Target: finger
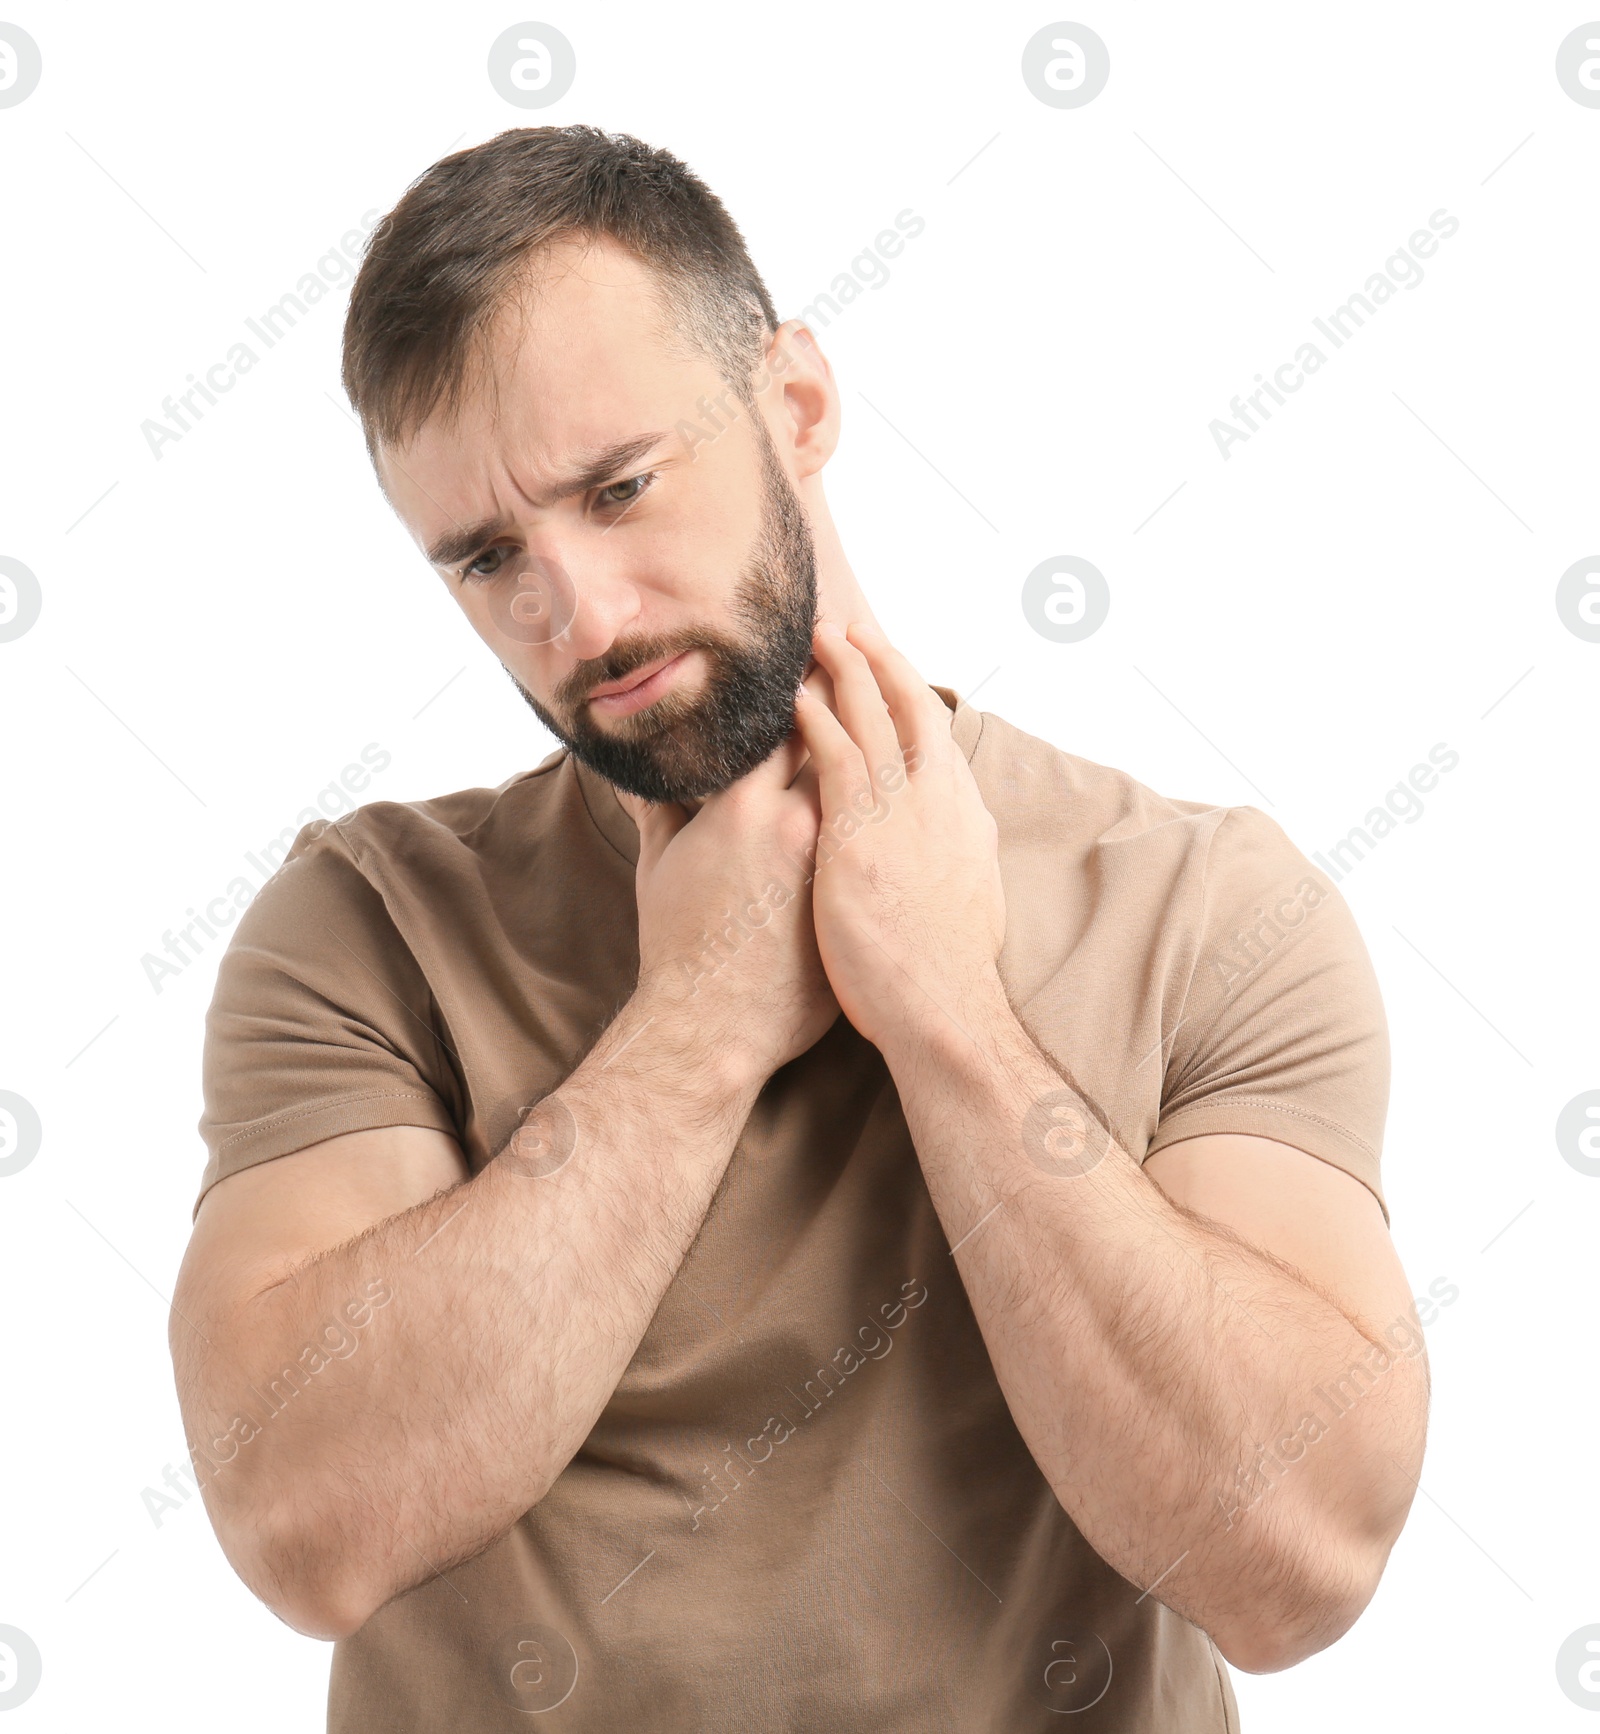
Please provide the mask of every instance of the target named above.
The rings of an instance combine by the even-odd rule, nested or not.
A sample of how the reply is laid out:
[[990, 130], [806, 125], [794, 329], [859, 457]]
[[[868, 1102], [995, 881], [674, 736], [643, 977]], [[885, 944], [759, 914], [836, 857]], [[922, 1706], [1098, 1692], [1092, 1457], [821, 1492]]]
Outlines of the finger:
[[640, 850], [637, 868], [638, 874], [647, 876], [655, 867], [666, 847], [692, 817], [684, 806], [673, 802], [653, 803], [639, 802], [635, 820], [639, 834]]
[[725, 789], [707, 798], [713, 801], [735, 789], [758, 790], [783, 789], [791, 784], [806, 756], [806, 748], [792, 729], [767, 758]]
[[876, 810], [877, 796], [861, 752], [840, 720], [803, 685], [796, 703], [796, 725], [807, 747], [818, 777], [822, 823], [826, 827], [847, 811], [862, 819]]
[[[803, 739], [796, 731], [793, 737], [797, 743], [802, 763], [788, 786], [791, 791], [808, 786], [814, 790], [816, 773]], [[811, 780], [809, 786], [805, 780], [809, 773]]]
[[844, 632], [830, 622], [819, 628], [812, 650], [818, 662], [832, 677], [838, 714], [876, 780], [902, 769], [903, 763], [896, 727], [871, 665], [861, 649], [849, 641]]
[[927, 751], [949, 736], [949, 713], [945, 704], [907, 658], [892, 645], [881, 628], [869, 623], [852, 622], [847, 633], [852, 644], [861, 651], [872, 671], [893, 720], [899, 744], [909, 770], [916, 770], [918, 752], [925, 758]]
[[819, 770], [815, 762], [808, 757], [790, 787], [790, 793], [802, 798], [807, 802], [814, 817], [820, 822], [821, 812], [821, 791]]
[[780, 788], [791, 786], [807, 756], [806, 748], [798, 734], [792, 728], [772, 754], [748, 775], [752, 783], [768, 784]]
[[825, 667], [813, 660], [804, 678], [804, 683], [812, 696], [824, 704], [837, 715], [838, 711], [838, 704], [831, 675]]
[[819, 773], [814, 762], [808, 758], [791, 787], [784, 792], [771, 817], [772, 831], [786, 860], [796, 869], [801, 883], [809, 883], [821, 821], [821, 798]]

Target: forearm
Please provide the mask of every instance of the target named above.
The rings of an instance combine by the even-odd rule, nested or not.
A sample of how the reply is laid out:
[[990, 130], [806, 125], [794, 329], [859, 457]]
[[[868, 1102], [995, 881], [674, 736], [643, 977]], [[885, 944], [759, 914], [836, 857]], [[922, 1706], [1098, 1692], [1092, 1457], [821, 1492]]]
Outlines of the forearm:
[[199, 1352], [207, 1363], [187, 1420], [212, 1517], [247, 1583], [300, 1627], [339, 1636], [393, 1595], [482, 1550], [543, 1496], [582, 1443], [619, 1381], [705, 1214], [760, 1085], [734, 1069], [669, 1006], [636, 996], [565, 1083], [530, 1114], [524, 1131], [478, 1176], [313, 1259], [257, 1297]]
[[[1332, 1641], [1364, 1604], [1410, 1503], [1426, 1400], [1425, 1368], [1379, 1335], [1387, 1320], [1354, 1322], [1289, 1268], [1171, 1202], [1091, 1117], [1080, 1140], [1072, 1116], [1078, 1098], [1025, 1034], [996, 983], [989, 1001], [960, 1008], [961, 1028], [934, 1012], [886, 1052], [922, 1164], [1010, 1408], [1046, 1479], [1092, 1546], [1121, 1573], [1208, 1631], [1240, 1666], [1281, 1666]], [[1360, 1396], [1341, 1405], [1331, 1396], [1355, 1365], [1367, 1369]]]

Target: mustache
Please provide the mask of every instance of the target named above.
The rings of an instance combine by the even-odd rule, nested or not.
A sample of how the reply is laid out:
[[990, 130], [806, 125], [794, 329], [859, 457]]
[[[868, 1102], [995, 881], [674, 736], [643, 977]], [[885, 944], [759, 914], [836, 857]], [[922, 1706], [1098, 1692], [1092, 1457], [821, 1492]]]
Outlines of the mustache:
[[707, 647], [707, 636], [686, 634], [635, 639], [622, 646], [614, 646], [603, 655], [577, 663], [558, 684], [553, 693], [554, 703], [570, 712], [578, 709], [594, 687], [610, 682], [621, 681], [650, 663], [678, 656], [689, 650]]

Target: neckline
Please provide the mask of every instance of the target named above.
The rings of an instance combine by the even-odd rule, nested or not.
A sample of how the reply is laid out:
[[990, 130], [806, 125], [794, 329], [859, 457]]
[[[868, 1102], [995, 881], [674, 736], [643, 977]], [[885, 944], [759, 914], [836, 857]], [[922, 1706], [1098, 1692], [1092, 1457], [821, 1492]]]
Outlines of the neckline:
[[[613, 785], [569, 753], [588, 815], [606, 840], [633, 866], [638, 862], [638, 832], [633, 820], [618, 799]], [[953, 688], [929, 683], [951, 712], [951, 735], [970, 764], [982, 729], [982, 714], [960, 698]]]

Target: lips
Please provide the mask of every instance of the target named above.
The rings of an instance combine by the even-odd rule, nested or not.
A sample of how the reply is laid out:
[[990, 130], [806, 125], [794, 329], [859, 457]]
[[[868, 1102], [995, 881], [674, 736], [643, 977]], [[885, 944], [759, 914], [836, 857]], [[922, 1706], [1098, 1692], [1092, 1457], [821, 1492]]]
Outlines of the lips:
[[650, 662], [621, 679], [600, 684], [591, 689], [587, 695], [587, 700], [618, 695], [631, 690], [645, 681], [683, 653], [673, 653]]

